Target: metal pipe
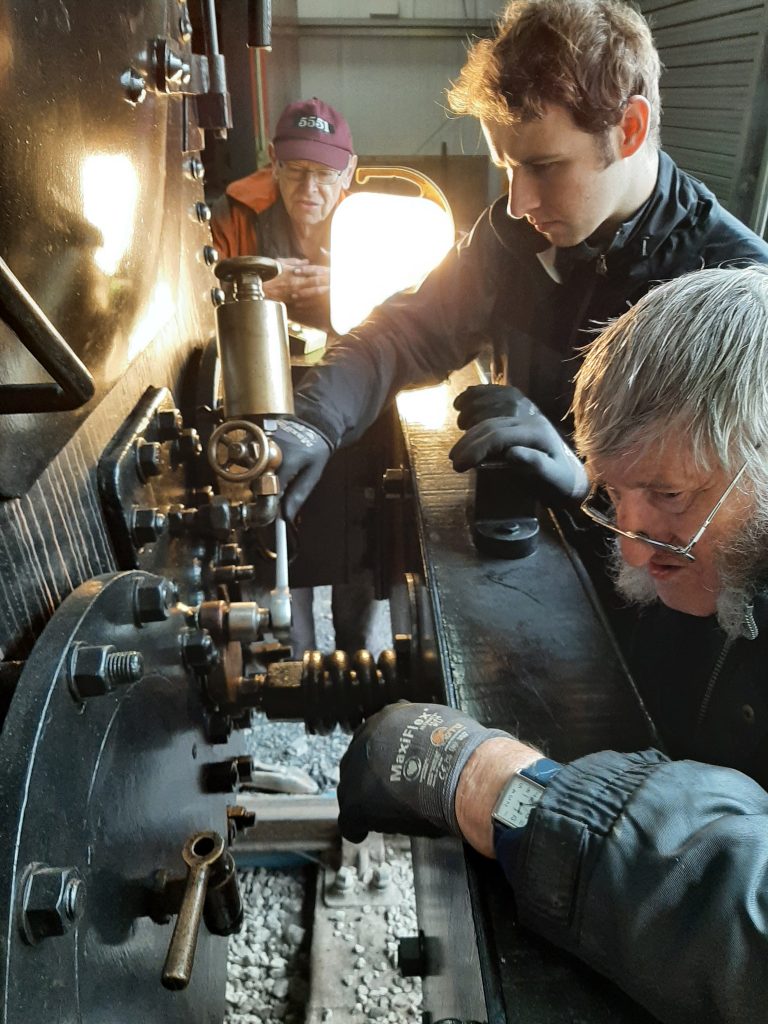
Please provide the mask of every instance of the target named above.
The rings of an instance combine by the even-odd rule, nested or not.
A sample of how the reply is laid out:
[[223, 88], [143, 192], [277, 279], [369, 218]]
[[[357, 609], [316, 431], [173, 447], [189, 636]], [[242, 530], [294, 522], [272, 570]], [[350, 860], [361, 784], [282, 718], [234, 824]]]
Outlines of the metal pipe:
[[271, 0], [249, 0], [248, 11], [248, 32], [247, 43], [248, 47], [271, 50], [271, 35], [272, 7]]
[[275, 520], [275, 587], [271, 592], [271, 614], [273, 627], [280, 629], [286, 629], [290, 627], [291, 621], [291, 600], [288, 577], [288, 550], [285, 520], [279, 515]]
[[5, 262], [0, 258], [0, 317], [14, 332], [24, 346], [54, 379], [54, 384], [0, 385], [0, 413], [43, 412], [78, 408], [91, 399], [95, 392], [95, 383], [91, 374], [19, 281]]

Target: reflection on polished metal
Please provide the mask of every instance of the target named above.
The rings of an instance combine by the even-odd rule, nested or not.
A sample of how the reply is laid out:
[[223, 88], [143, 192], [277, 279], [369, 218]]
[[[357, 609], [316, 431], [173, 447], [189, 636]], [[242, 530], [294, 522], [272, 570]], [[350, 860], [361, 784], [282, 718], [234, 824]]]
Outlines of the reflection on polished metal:
[[216, 308], [217, 333], [222, 372], [225, 417], [246, 419], [253, 416], [291, 415], [293, 410], [287, 319], [284, 304], [264, 298], [262, 283], [276, 276], [281, 270], [276, 261], [263, 257], [246, 256], [224, 260], [215, 267], [217, 278], [231, 286], [228, 300]]

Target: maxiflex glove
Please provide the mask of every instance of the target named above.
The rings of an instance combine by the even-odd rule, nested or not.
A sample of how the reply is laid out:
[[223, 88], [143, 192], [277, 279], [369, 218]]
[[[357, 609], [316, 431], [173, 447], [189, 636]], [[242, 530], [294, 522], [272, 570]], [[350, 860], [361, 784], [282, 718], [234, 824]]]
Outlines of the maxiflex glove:
[[332, 453], [332, 446], [319, 432], [299, 420], [279, 419], [272, 436], [282, 452], [282, 461], [277, 473], [283, 493], [283, 515], [291, 523], [320, 478]]
[[340, 781], [338, 786], [339, 824], [342, 835], [353, 842], [361, 842], [369, 831], [426, 836], [452, 834], [461, 838], [454, 807], [459, 778], [473, 751], [486, 740], [496, 737], [508, 737], [509, 733], [484, 727], [462, 712], [446, 706], [402, 701], [376, 713], [357, 729], [340, 765]]
[[538, 496], [547, 503], [554, 504], [582, 500], [589, 491], [588, 479], [583, 465], [562, 438], [556, 429], [534, 404], [514, 386], [479, 385], [470, 387], [455, 399], [454, 405], [459, 411], [458, 426], [467, 431], [449, 452], [455, 471], [462, 472], [488, 461], [502, 461], [517, 467], [534, 482]]

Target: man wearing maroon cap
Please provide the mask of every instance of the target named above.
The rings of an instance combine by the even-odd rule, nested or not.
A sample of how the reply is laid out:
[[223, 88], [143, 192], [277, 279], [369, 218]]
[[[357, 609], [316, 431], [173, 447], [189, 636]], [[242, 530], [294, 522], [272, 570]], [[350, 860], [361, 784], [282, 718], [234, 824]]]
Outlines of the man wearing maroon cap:
[[[332, 213], [345, 196], [357, 164], [350, 129], [345, 117], [317, 97], [288, 105], [281, 114], [269, 150], [271, 166], [232, 183], [212, 207], [212, 236], [221, 258], [243, 255], [264, 255], [280, 260], [282, 273], [264, 285], [265, 297], [286, 303], [289, 319], [329, 331], [329, 238]], [[332, 604], [337, 647], [350, 650], [374, 646], [373, 639], [382, 633], [381, 619], [387, 615], [382, 602], [375, 601], [371, 583], [334, 585]], [[316, 647], [311, 588], [293, 589], [293, 646], [299, 649]]]
[[316, 97], [288, 105], [281, 114], [269, 150], [271, 165], [229, 185], [225, 194], [213, 204], [212, 231], [215, 244], [222, 258], [240, 255], [265, 255], [279, 260], [284, 272], [264, 286], [267, 298], [286, 302], [289, 319], [325, 329], [329, 329], [329, 239], [331, 215], [350, 185], [357, 162], [349, 126], [344, 116]]

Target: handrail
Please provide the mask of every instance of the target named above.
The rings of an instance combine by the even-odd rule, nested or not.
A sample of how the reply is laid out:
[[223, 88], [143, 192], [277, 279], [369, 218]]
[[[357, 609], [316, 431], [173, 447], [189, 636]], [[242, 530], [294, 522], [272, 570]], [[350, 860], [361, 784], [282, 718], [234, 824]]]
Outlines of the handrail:
[[59, 411], [78, 408], [91, 399], [96, 391], [92, 375], [22, 285], [5, 262], [0, 257], [0, 317], [16, 335], [21, 343], [37, 360], [53, 379], [53, 383], [0, 384], [0, 414]]

